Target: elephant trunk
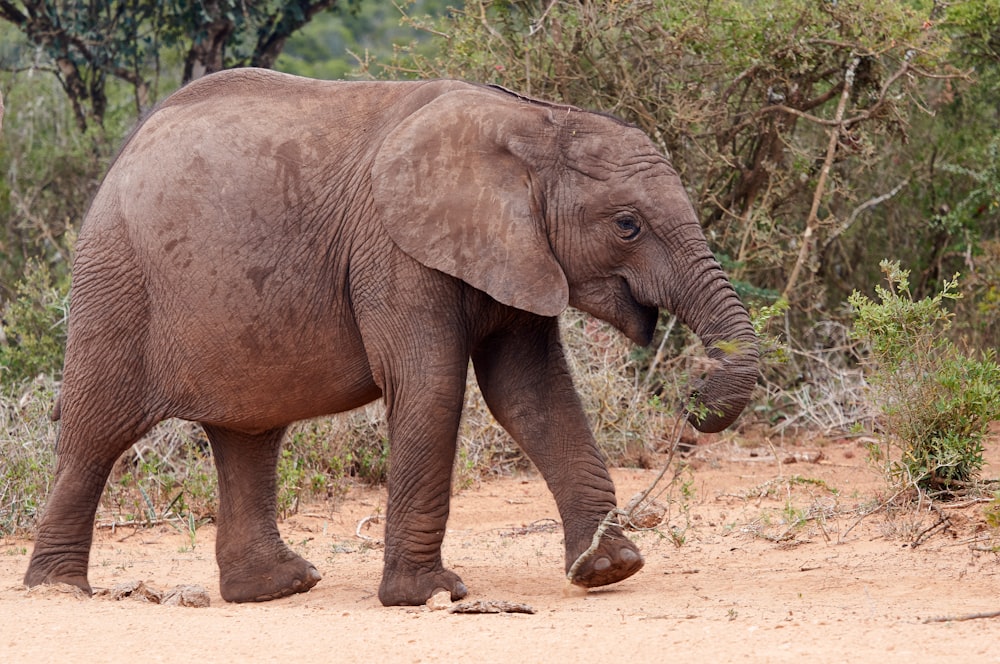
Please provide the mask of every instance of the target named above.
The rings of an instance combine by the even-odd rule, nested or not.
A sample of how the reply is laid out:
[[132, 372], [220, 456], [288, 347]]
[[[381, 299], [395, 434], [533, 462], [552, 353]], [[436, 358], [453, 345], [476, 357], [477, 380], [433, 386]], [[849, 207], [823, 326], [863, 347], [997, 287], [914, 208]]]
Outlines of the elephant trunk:
[[702, 342], [713, 365], [705, 376], [697, 382], [687, 405], [688, 419], [699, 431], [710, 433], [721, 431], [733, 423], [748, 403], [758, 378], [758, 344], [749, 315], [718, 263], [710, 254], [699, 261], [701, 269], [687, 272], [691, 279], [677, 296], [671, 309], [678, 319], [696, 333]]

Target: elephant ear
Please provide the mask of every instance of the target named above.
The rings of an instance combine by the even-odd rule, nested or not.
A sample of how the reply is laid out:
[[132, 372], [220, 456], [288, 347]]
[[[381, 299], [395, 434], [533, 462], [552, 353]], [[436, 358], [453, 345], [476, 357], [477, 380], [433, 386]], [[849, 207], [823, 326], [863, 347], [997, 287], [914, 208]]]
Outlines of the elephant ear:
[[[569, 292], [566, 277], [550, 248], [538, 201], [534, 194], [532, 168], [513, 151], [525, 145], [523, 136], [539, 133], [541, 121], [528, 105], [517, 101], [515, 106], [486, 91], [463, 90], [446, 93], [413, 113], [389, 134], [377, 154], [372, 170], [374, 203], [386, 232], [404, 252], [426, 266], [456, 277], [507, 305], [545, 316], [555, 316], [567, 306]], [[530, 125], [540, 125], [532, 133]]]

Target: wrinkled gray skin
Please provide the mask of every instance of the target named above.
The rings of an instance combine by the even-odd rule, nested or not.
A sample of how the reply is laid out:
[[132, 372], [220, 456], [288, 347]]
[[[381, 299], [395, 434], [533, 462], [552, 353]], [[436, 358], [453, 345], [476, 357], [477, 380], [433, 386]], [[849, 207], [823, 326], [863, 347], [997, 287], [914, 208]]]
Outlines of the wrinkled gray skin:
[[[378, 596], [385, 605], [421, 604], [439, 588], [460, 599], [468, 591], [458, 576], [443, 566], [440, 549], [448, 515], [451, 472], [470, 357], [489, 408], [541, 471], [557, 502], [565, 532], [567, 569], [589, 545], [599, 522], [616, 504], [613, 486], [569, 376], [555, 316], [569, 304], [610, 322], [638, 344], [649, 344], [660, 308], [669, 309], [697, 333], [718, 363], [697, 392], [711, 414], [698, 427], [713, 432], [728, 426], [746, 405], [757, 376], [757, 349], [748, 315], [710, 251], [675, 170], [640, 131], [608, 117], [455, 81], [354, 83], [313, 81], [266, 71], [236, 69], [203, 78], [169, 97], [129, 139], [98, 192], [79, 235], [60, 414], [62, 419], [55, 481], [39, 529], [25, 584], [65, 582], [89, 591], [87, 572], [96, 504], [115, 460], [153, 425], [169, 416], [201, 422], [210, 440], [219, 476], [217, 556], [222, 596], [229, 601], [265, 600], [307, 590], [321, 578], [314, 567], [285, 546], [276, 527], [276, 464], [283, 432], [292, 421], [353, 409], [382, 396], [386, 403], [391, 448], [384, 573]], [[642, 567], [642, 556], [617, 528], [611, 528], [573, 582], [587, 587], [619, 582]]]

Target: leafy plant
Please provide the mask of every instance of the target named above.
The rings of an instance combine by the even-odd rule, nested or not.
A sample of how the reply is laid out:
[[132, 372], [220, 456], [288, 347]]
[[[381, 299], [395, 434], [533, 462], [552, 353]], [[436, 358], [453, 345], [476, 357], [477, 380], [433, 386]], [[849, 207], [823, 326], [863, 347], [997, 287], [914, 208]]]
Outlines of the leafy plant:
[[959, 298], [957, 276], [945, 282], [939, 293], [916, 301], [909, 290], [909, 271], [901, 269], [898, 262], [883, 261], [881, 267], [889, 287], [876, 286], [877, 302], [855, 291], [848, 300], [855, 314], [853, 334], [869, 346], [868, 377], [883, 414], [884, 445], [874, 445], [871, 450], [873, 460], [884, 465], [888, 478], [900, 487], [911, 485], [923, 490], [955, 492], [973, 482], [983, 465], [982, 443], [992, 419], [1000, 418], [1000, 370], [994, 349], [968, 355], [946, 336], [953, 317], [944, 304]]
[[103, 513], [98, 515], [99, 520], [106, 520], [108, 511], [116, 523], [141, 523], [150, 524], [162, 521], [172, 524], [184, 523], [183, 529], [193, 540], [194, 530], [204, 522], [212, 519], [215, 513], [217, 497], [217, 478], [201, 429], [196, 424], [179, 420], [168, 420], [158, 425], [118, 460], [101, 500]]
[[61, 367], [69, 306], [68, 279], [54, 283], [46, 264], [35, 264], [33, 268], [27, 271], [17, 290], [16, 298], [5, 306], [0, 324], [0, 378], [5, 388], [11, 391], [40, 374], [57, 375]]
[[300, 489], [304, 474], [304, 457], [296, 457], [289, 448], [284, 448], [278, 461], [277, 472], [277, 505], [278, 515], [284, 519], [298, 511]]

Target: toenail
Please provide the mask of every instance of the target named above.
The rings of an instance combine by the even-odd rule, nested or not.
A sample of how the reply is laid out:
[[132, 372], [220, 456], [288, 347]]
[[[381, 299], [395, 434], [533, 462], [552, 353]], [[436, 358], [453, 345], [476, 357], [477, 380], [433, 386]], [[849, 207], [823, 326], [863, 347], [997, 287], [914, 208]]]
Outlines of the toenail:
[[595, 561], [593, 567], [595, 571], [599, 572], [603, 572], [611, 567], [611, 560], [605, 557], [601, 557]]
[[629, 564], [637, 561], [641, 558], [638, 553], [630, 549], [624, 549], [620, 554], [621, 559], [624, 563]]

